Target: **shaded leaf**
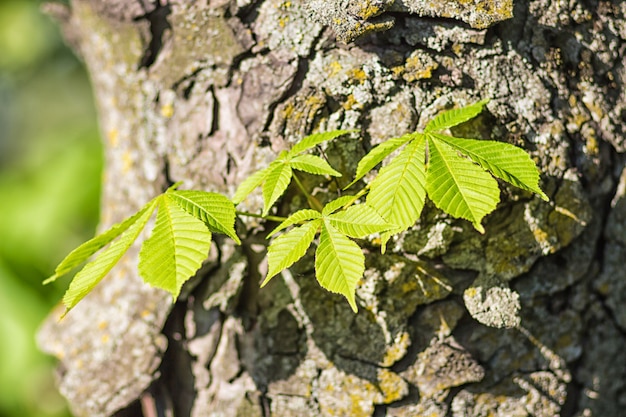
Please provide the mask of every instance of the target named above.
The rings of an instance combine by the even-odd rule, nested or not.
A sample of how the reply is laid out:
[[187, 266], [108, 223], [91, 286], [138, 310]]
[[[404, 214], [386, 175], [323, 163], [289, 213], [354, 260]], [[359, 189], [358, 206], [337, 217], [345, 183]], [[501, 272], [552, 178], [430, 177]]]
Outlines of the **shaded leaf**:
[[210, 231], [225, 234], [239, 244], [241, 243], [234, 228], [236, 213], [234, 203], [221, 194], [200, 191], [186, 190], [169, 192], [165, 194], [188, 213], [197, 219], [201, 220], [208, 227]]
[[348, 301], [353, 311], [357, 312], [355, 297], [356, 285], [363, 275], [365, 269], [364, 264], [365, 259], [361, 249], [357, 244], [338, 231], [328, 222], [323, 222], [322, 227], [319, 244], [316, 251], [315, 262], [316, 277], [321, 286], [329, 291], [343, 295]]
[[480, 223], [483, 217], [494, 210], [499, 200], [499, 189], [497, 183], [492, 176], [470, 160], [459, 155], [457, 151], [445, 142], [429, 137], [428, 143], [430, 156], [426, 180], [426, 185], [429, 197], [439, 208], [455, 217], [459, 217], [469, 220], [479, 232], [484, 233], [484, 229]]
[[340, 177], [342, 174], [335, 170], [323, 159], [317, 156], [305, 154], [294, 157], [289, 163], [293, 169], [295, 169], [309, 173], [319, 175], [327, 175]]
[[465, 107], [444, 111], [428, 122], [423, 133], [435, 132], [455, 126], [467, 121], [475, 117], [482, 112], [484, 106], [489, 100], [484, 100]]
[[543, 199], [547, 201], [548, 199], [544, 192], [539, 188], [539, 172], [535, 164], [527, 153], [522, 149], [510, 144], [492, 141], [458, 138], [440, 134], [432, 134], [438, 139], [444, 141], [451, 146], [457, 149], [469, 157], [483, 168], [489, 171], [495, 176], [517, 187], [537, 194]]
[[315, 236], [322, 220], [315, 220], [299, 227], [295, 228], [273, 240], [268, 249], [268, 272], [266, 277], [261, 286], [262, 287], [268, 283], [270, 279], [283, 270], [289, 267], [304, 256]]
[[118, 239], [114, 241], [106, 248], [92, 261], [86, 264], [84, 268], [76, 274], [63, 298], [63, 302], [66, 307], [65, 315], [100, 282], [120, 259], [136, 239], [145, 226], [162, 197], [155, 198], [144, 210], [140, 211], [141, 215], [121, 235]]
[[155, 226], [150, 237], [143, 244], [139, 256], [139, 272], [144, 281], [152, 286], [166, 290], [177, 297], [183, 284], [193, 276], [207, 257], [211, 244], [211, 233], [204, 222], [179, 206], [180, 196], [173, 193], [167, 193], [162, 198], [158, 209]]

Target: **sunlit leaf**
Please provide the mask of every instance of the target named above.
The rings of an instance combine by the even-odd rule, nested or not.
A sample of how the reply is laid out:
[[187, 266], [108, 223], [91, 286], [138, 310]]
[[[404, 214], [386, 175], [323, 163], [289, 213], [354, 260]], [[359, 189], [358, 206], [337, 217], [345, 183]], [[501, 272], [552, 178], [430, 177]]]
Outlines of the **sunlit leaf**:
[[457, 149], [497, 177], [519, 188], [538, 194], [543, 199], [547, 201], [548, 199], [544, 192], [539, 188], [539, 171], [535, 164], [526, 152], [522, 149], [510, 144], [499, 142], [483, 140], [467, 139], [458, 138], [440, 134], [432, 134], [438, 139], [444, 141], [449, 145]]
[[267, 215], [270, 209], [287, 188], [291, 180], [292, 174], [292, 168], [287, 164], [280, 163], [270, 165], [271, 169], [268, 174], [263, 187], [264, 206], [263, 215]]
[[177, 297], [183, 284], [193, 276], [207, 257], [211, 244], [211, 233], [205, 223], [179, 206], [181, 196], [173, 193], [168, 193], [161, 198], [157, 214], [155, 226], [150, 237], [143, 244], [139, 256], [139, 272], [144, 281], [152, 286], [166, 290]]
[[54, 275], [44, 281], [44, 285], [50, 283], [69, 272], [74, 268], [87, 261], [89, 257], [105, 246], [124, 232], [138, 220], [150, 208], [154, 209], [153, 204], [153, 200], [147, 204], [135, 214], [120, 223], [113, 226], [109, 229], [101, 234], [80, 245], [66, 256], [56, 268]]
[[328, 217], [330, 224], [343, 234], [355, 238], [363, 238], [369, 235], [387, 230], [392, 226], [385, 221], [373, 208], [365, 204], [358, 204], [333, 214]]
[[116, 241], [115, 240], [106, 248], [92, 261], [86, 264], [84, 268], [76, 274], [63, 298], [63, 301], [66, 307], [66, 313], [71, 309], [95, 287], [108, 273], [126, 252], [142, 231], [152, 214], [156, 206], [163, 197], [161, 196], [151, 202], [141, 214]]
[[315, 265], [316, 277], [321, 286], [329, 291], [343, 295], [348, 301], [353, 311], [357, 312], [355, 297], [356, 286], [358, 282], [362, 277], [364, 272], [364, 256], [360, 247], [354, 242], [338, 231], [328, 222], [323, 222], [319, 243], [315, 257]]
[[423, 133], [436, 132], [458, 125], [475, 117], [482, 112], [484, 106], [489, 100], [484, 100], [465, 107], [444, 111], [428, 122]]
[[422, 134], [416, 133], [412, 133], [396, 138], [390, 139], [376, 146], [366, 155], [359, 161], [354, 180], [347, 186], [343, 189], [349, 188], [380, 163], [389, 155], [394, 151], [411, 140], [416, 138]]
[[268, 249], [268, 272], [266, 277], [261, 286], [266, 285], [270, 279], [283, 270], [289, 267], [305, 255], [320, 226], [322, 220], [315, 220], [295, 228], [273, 240]]
[[335, 170], [323, 159], [317, 156], [305, 154], [297, 156], [290, 160], [290, 164], [292, 168], [309, 173], [319, 175], [327, 175], [340, 177], [342, 174]]
[[310, 149], [326, 141], [331, 140], [350, 133], [355, 132], [355, 130], [337, 130], [326, 132], [313, 134], [308, 136], [304, 138], [293, 146], [289, 151], [289, 155], [292, 156], [298, 155], [298, 154]]
[[318, 211], [310, 209], [304, 209], [296, 212], [291, 215], [274, 229], [269, 233], [268, 238], [274, 235], [280, 231], [290, 226], [310, 220], [317, 219], [321, 217], [321, 215]]
[[189, 214], [202, 221], [208, 227], [210, 231], [225, 234], [239, 244], [241, 244], [234, 227], [236, 212], [233, 202], [221, 194], [200, 191], [186, 190], [168, 192], [167, 195], [170, 198]]
[[490, 174], [470, 160], [459, 155], [457, 151], [445, 142], [429, 137], [428, 143], [429, 147], [429, 163], [426, 178], [426, 187], [430, 198], [435, 204], [439, 208], [455, 217], [459, 217], [469, 220], [479, 232], [484, 233], [484, 229], [481, 223], [482, 218], [495, 209], [499, 200], [499, 191], [497, 183]]
[[338, 198], [329, 202], [323, 207], [322, 214], [324, 215], [328, 215], [352, 201], [355, 197], [351, 195], [346, 195]]
[[236, 205], [242, 202], [252, 191], [263, 183], [269, 174], [271, 166], [256, 172], [252, 175], [244, 180], [239, 186], [236, 191], [232, 199], [233, 203]]
[[393, 232], [397, 233], [410, 227], [418, 220], [424, 205], [426, 194], [425, 153], [425, 142], [422, 136], [407, 145], [405, 149], [388, 165], [381, 169], [378, 175], [370, 185], [370, 191], [367, 197], [367, 204], [374, 208], [387, 222], [396, 226]]

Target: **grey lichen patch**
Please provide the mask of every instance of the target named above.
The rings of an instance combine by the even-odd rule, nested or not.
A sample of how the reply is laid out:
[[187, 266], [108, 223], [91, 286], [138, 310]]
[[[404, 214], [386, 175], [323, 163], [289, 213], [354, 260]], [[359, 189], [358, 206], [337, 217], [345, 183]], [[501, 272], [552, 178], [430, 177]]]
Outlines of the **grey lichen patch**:
[[310, 69], [307, 75], [307, 79], [311, 84], [316, 86], [341, 104], [346, 111], [353, 110], [362, 110], [377, 101], [383, 102], [392, 90], [395, 84], [391, 72], [380, 61], [379, 57], [375, 54], [362, 51], [350, 52], [336, 48], [328, 53], [317, 54], [310, 64]]
[[368, 364], [352, 362], [351, 364], [345, 363], [342, 367], [354, 368], [349, 372], [343, 372], [334, 367], [322, 371], [318, 381], [316, 394], [322, 415], [333, 416], [371, 417], [375, 404], [388, 404], [399, 400], [408, 393], [408, 384], [399, 375], [387, 369], [374, 367]]
[[235, 81], [241, 88], [241, 93], [236, 106], [238, 118], [244, 125], [251, 138], [258, 140], [266, 125], [270, 110], [281, 98], [291, 86], [298, 70], [298, 62], [290, 53], [281, 50], [271, 52], [266, 55], [259, 55], [243, 61], [240, 66], [240, 71], [235, 74]]
[[[362, 300], [365, 308], [376, 313], [385, 311], [389, 319], [398, 315], [405, 318], [411, 315], [419, 305], [427, 304], [446, 297], [452, 290], [447, 279], [442, 273], [423, 262], [412, 261], [399, 256], [371, 254], [368, 260], [368, 267], [364, 275], [363, 284], [357, 289], [357, 293]], [[386, 293], [388, 297], [378, 297], [382, 293]]]
[[489, 27], [495, 24], [513, 17], [513, 0], [450, 0], [442, 1], [420, 0], [395, 0], [394, 7], [390, 10], [414, 13], [422, 16], [451, 18], [458, 19], [467, 23], [473, 28], [481, 29]]
[[411, 383], [418, 387], [421, 398], [428, 398], [443, 402], [448, 394], [450, 388], [482, 380], [484, 376], [484, 370], [472, 356], [452, 336], [441, 339], [433, 339], [432, 343], [423, 351], [419, 353], [415, 363], [406, 370], [402, 372], [401, 376]]
[[130, 256], [126, 256], [107, 278], [106, 285], [100, 285], [70, 312], [64, 319], [60, 319], [61, 309], [48, 319], [39, 332], [37, 339], [39, 346], [44, 352], [54, 355], [62, 362], [64, 371], [60, 383], [60, 391], [70, 402], [73, 412], [77, 415], [108, 416], [135, 400], [156, 378], [161, 356], [167, 347], [167, 338], [159, 332], [171, 307], [171, 297], [159, 290], [146, 287], [140, 279], [134, 275], [135, 266]]
[[[159, 80], [164, 86], [172, 88], [180, 81], [205, 67], [217, 69], [230, 63], [234, 57], [243, 52], [243, 48], [239, 43], [232, 29], [224, 17], [215, 15], [210, 9], [205, 8], [198, 4], [177, 3], [172, 9], [172, 13], [169, 19], [171, 26], [175, 28], [167, 39], [156, 61], [150, 69], [151, 75]], [[216, 84], [225, 83], [224, 74], [217, 70], [216, 75]]]
[[317, 22], [312, 22], [305, 8], [308, 2], [285, 0], [271, 0], [263, 2], [259, 10], [259, 16], [254, 25], [254, 31], [257, 36], [257, 45], [254, 50], [261, 50], [265, 48], [272, 50], [282, 49], [298, 56], [304, 57], [310, 54], [315, 41], [322, 29], [322, 25]]
[[[467, 232], [470, 236], [465, 237], [457, 244], [453, 244], [443, 256], [444, 262], [450, 266], [477, 270], [506, 281], [510, 280], [528, 271], [540, 257], [554, 253], [570, 244], [575, 238], [581, 234], [591, 218], [592, 210], [577, 177], [570, 172], [562, 181], [550, 204], [534, 198], [527, 202], [515, 204], [509, 207], [508, 212], [502, 211], [493, 214], [486, 224], [487, 234], [483, 237]], [[458, 234], [457, 239], [465, 234]]]
[[395, 67], [391, 70], [397, 75], [401, 75], [404, 80], [410, 83], [415, 81], [432, 78], [433, 74], [433, 71], [439, 67], [439, 63], [434, 60], [429, 53], [416, 48], [407, 58], [404, 65]]
[[415, 125], [417, 117], [417, 111], [414, 104], [413, 96], [409, 89], [402, 89], [398, 94], [388, 97], [388, 101], [373, 109], [369, 114], [370, 122], [367, 132], [370, 136], [370, 144], [375, 145], [383, 142], [393, 137], [398, 137], [413, 129]]
[[461, 27], [457, 24], [453, 22], [416, 18], [412, 17], [404, 20], [402, 27], [397, 26], [393, 32], [386, 34], [393, 40], [397, 42], [402, 39], [408, 44], [412, 46], [421, 46], [439, 52], [450, 49], [456, 54], [459, 55], [465, 44], [470, 44], [483, 45], [485, 42], [486, 29], [472, 29]]
[[305, 3], [314, 18], [321, 23], [332, 28], [339, 40], [345, 43], [352, 42], [361, 36], [369, 33], [388, 30], [393, 26], [395, 21], [393, 17], [382, 15], [384, 11], [392, 5], [395, 0], [312, 0]]
[[494, 386], [487, 392], [480, 389], [464, 389], [455, 396], [452, 402], [451, 409], [453, 417], [476, 417], [488, 415], [498, 417], [523, 416], [531, 415], [535, 417], [550, 417], [558, 415], [565, 400], [567, 391], [566, 385], [557, 379], [553, 373], [539, 371], [526, 375], [517, 374]]
[[505, 284], [493, 277], [485, 275], [480, 275], [469, 288], [464, 291], [463, 298], [466, 306], [470, 314], [479, 322], [488, 326], [500, 328], [509, 328], [519, 326], [521, 319], [519, 315], [520, 308], [519, 295]]

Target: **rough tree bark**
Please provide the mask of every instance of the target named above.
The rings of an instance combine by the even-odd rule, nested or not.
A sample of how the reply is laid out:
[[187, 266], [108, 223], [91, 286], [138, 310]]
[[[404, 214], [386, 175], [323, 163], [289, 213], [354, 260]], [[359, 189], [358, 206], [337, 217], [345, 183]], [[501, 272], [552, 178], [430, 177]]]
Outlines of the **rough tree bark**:
[[[317, 130], [357, 128], [361, 136], [329, 145], [324, 154], [346, 174], [339, 185], [347, 183], [360, 156], [373, 145], [416, 128], [442, 109], [490, 98], [486, 113], [458, 130], [465, 135], [509, 142], [527, 148], [540, 167], [550, 203], [505, 186], [502, 205], [486, 221], [484, 235], [428, 206], [418, 224], [391, 243], [385, 256], [369, 241], [366, 273], [357, 291], [359, 314], [353, 314], [344, 299], [318, 288], [309, 257], [262, 290], [257, 287], [264, 270], [265, 228], [255, 222], [241, 223], [242, 247], [216, 236], [209, 260], [175, 304], [166, 293], [146, 287], [136, 275], [134, 252], [63, 321], [55, 311], [38, 334], [41, 347], [59, 358], [59, 384], [75, 415], [214, 416], [619, 416], [626, 405], [626, 314], [626, 273], [626, 172], [624, 166], [626, 3], [594, 0], [447, 0], [439, 2], [420, 0], [72, 0], [71, 7], [49, 6], [90, 71], [97, 100], [106, 155], [101, 228], [122, 220], [175, 181], [184, 181], [184, 187], [232, 194], [237, 184], [298, 138]], [[337, 182], [315, 188], [322, 201], [337, 195]], [[282, 201], [281, 211], [302, 207], [302, 200], [290, 194]], [[248, 211], [259, 210], [260, 198], [252, 196], [244, 203]]]

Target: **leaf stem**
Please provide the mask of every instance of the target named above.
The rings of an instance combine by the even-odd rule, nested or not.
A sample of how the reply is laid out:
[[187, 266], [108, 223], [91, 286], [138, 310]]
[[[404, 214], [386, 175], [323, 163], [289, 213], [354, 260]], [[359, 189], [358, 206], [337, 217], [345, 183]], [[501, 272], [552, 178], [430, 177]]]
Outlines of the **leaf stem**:
[[352, 205], [361, 197], [369, 191], [370, 185], [371, 184], [368, 184], [363, 188], [349, 201], [342, 207], [342, 211], [346, 209]]
[[269, 215], [265, 216], [259, 214], [241, 211], [236, 211], [237, 216], [238, 215], [259, 218], [272, 221], [282, 222], [286, 220], [287, 219], [286, 217], [276, 216]]
[[294, 171], [293, 176], [293, 177], [297, 185], [300, 190], [305, 196], [308, 202], [312, 209], [322, 212], [323, 208], [322, 204], [313, 196], [308, 192], [299, 179], [295, 172]]

